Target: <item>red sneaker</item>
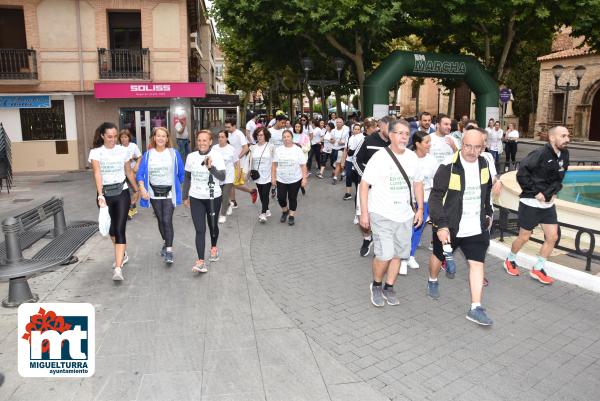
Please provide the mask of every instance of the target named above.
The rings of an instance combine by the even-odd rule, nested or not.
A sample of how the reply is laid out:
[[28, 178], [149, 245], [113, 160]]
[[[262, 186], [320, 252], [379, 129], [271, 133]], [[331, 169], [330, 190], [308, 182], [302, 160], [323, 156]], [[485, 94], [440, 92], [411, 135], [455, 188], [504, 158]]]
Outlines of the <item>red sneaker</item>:
[[251, 195], [252, 202], [253, 204], [256, 203], [258, 195], [258, 191], [255, 189], [251, 192], [250, 196]]
[[536, 270], [532, 269], [530, 272], [530, 277], [534, 279], [539, 281], [541, 283], [546, 285], [550, 285], [555, 281], [545, 273], [544, 269]]
[[518, 269], [518, 265], [513, 261], [509, 261], [507, 258], [504, 262], [503, 266], [505, 270], [509, 275], [514, 276], [519, 276], [520, 274], [519, 270]]

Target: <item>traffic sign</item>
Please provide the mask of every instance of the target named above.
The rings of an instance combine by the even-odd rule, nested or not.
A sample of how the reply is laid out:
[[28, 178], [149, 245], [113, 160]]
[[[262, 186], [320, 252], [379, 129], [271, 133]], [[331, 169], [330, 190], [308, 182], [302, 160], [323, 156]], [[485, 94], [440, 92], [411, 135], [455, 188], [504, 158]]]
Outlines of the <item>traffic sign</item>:
[[511, 92], [510, 89], [509, 89], [504, 88], [500, 90], [500, 100], [502, 103], [506, 103], [510, 100], [511, 96]]

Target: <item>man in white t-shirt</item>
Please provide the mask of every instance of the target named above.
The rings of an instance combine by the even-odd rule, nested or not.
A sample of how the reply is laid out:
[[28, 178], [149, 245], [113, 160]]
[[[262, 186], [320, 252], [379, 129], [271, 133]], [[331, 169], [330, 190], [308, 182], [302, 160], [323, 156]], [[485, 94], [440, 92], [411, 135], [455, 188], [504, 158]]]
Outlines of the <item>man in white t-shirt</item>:
[[443, 259], [447, 260], [456, 248], [461, 248], [469, 265], [469, 282], [471, 293], [471, 307], [467, 314], [467, 319], [481, 325], [493, 325], [492, 321], [481, 306], [484, 276], [484, 263], [490, 240], [490, 229], [493, 211], [491, 201], [492, 181], [487, 161], [480, 154], [484, 148], [483, 129], [473, 127], [464, 134], [461, 150], [452, 156], [451, 161], [440, 166], [435, 176], [429, 200], [430, 217], [433, 224], [433, 253], [430, 258], [427, 291], [430, 298], [439, 299], [439, 288], [438, 277]]
[[458, 145], [456, 139], [451, 136], [451, 118], [445, 115], [440, 115], [437, 126], [437, 132], [430, 134], [431, 140], [431, 145], [430, 152], [438, 162], [438, 164], [442, 164], [458, 150]]
[[[406, 261], [410, 255], [413, 226], [420, 226], [423, 222], [423, 205], [424, 198], [422, 173], [418, 168], [418, 158], [414, 152], [406, 148], [410, 127], [405, 120], [394, 120], [389, 122], [388, 133], [391, 145], [376, 152], [370, 159], [364, 171], [359, 188], [361, 210], [360, 221], [361, 228], [372, 230], [375, 257], [372, 262], [373, 280], [370, 286], [372, 304], [381, 308], [386, 302], [390, 305], [399, 305], [393, 286], [399, 272], [401, 260]], [[411, 194], [413, 194], [419, 207], [415, 214], [413, 207]], [[406, 178], [396, 163], [397, 162], [402, 166]], [[381, 286], [387, 273], [385, 285]]]
[[257, 128], [256, 123], [258, 116], [253, 114], [254, 113], [249, 112], [248, 115], [249, 119], [247, 123], [246, 124], [245, 132], [247, 141], [250, 145], [255, 143], [254, 137], [253, 139], [253, 134], [256, 129]]
[[[239, 163], [235, 173], [235, 177], [244, 177], [249, 170], [247, 163], [247, 156], [249, 149], [248, 142], [245, 135], [236, 127], [236, 119], [227, 119], [224, 125], [225, 129], [228, 133], [228, 141], [235, 149]], [[251, 194], [252, 203], [255, 203], [257, 198], [258, 194], [256, 189], [252, 190], [244, 185], [234, 185], [231, 190], [230, 199], [230, 207], [233, 209], [238, 207], [235, 197], [235, 190], [239, 190]], [[229, 209], [227, 215], [231, 214]]]
[[343, 119], [338, 117], [335, 121], [336, 128], [331, 131], [331, 134], [334, 139], [332, 146], [332, 158], [334, 161], [334, 171], [332, 183], [334, 186], [338, 180], [338, 176], [341, 174], [343, 161], [343, 151], [348, 141], [349, 135], [349, 128], [344, 123]]
[[273, 144], [276, 148], [282, 146], [283, 142], [282, 137], [283, 132], [286, 128], [286, 124], [287, 118], [285, 115], [277, 115], [275, 118], [276, 122], [273, 126], [268, 129], [271, 135], [269, 142]]

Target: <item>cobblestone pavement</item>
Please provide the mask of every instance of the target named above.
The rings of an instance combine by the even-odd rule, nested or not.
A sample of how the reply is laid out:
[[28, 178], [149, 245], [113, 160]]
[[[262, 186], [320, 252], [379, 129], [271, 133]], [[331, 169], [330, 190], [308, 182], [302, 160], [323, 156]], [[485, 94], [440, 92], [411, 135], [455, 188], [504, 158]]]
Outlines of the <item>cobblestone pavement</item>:
[[[260, 283], [273, 300], [305, 333], [366, 382], [393, 400], [599, 400], [597, 386], [600, 375], [600, 328], [599, 295], [559, 281], [549, 288], [538, 284], [527, 276], [509, 277], [501, 268], [501, 260], [489, 255], [486, 275], [491, 285], [484, 290], [484, 305], [495, 323], [492, 328], [482, 328], [464, 319], [470, 303], [467, 277], [463, 255], [457, 256], [458, 271], [454, 281], [440, 276], [441, 298], [436, 302], [425, 295], [428, 251], [426, 246], [417, 250], [417, 259], [422, 267], [418, 270], [409, 270], [408, 276], [400, 276], [395, 286], [401, 301], [399, 306], [373, 307], [369, 300], [369, 284], [371, 280], [371, 256], [362, 259], [357, 252], [362, 241], [357, 227], [352, 224], [353, 201], [343, 202], [341, 185], [332, 186], [329, 180], [312, 180], [306, 197], [300, 198], [295, 228], [274, 220], [265, 225], [256, 225], [251, 244], [252, 263]], [[431, 236], [428, 228], [421, 244], [427, 244]]]

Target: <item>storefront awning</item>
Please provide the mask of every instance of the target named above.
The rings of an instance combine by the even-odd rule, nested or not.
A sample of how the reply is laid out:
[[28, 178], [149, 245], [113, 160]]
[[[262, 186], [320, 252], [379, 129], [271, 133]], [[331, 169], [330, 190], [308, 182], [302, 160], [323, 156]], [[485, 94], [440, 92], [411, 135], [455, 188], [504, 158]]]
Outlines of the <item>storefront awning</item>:
[[165, 83], [106, 83], [98, 82], [94, 84], [94, 96], [98, 99], [114, 99], [137, 98], [202, 98], [206, 96], [206, 86], [204, 82], [184, 83], [179, 82]]

